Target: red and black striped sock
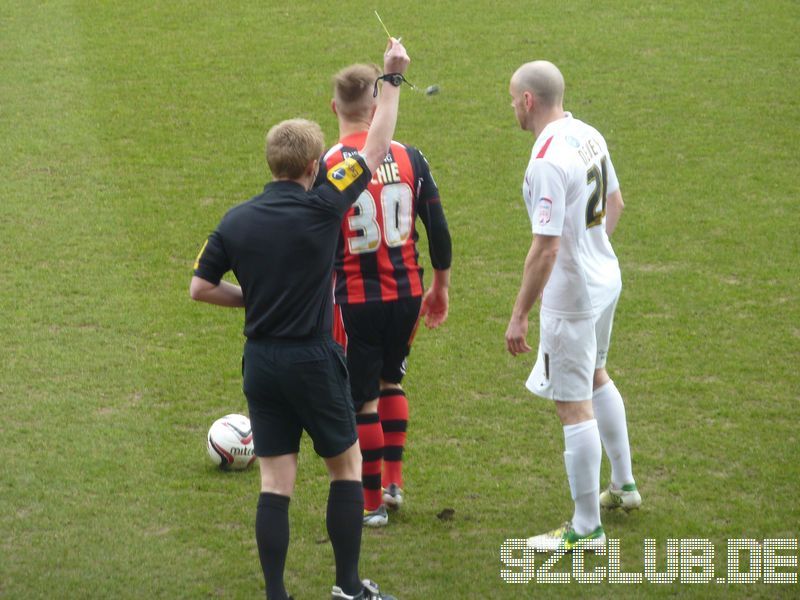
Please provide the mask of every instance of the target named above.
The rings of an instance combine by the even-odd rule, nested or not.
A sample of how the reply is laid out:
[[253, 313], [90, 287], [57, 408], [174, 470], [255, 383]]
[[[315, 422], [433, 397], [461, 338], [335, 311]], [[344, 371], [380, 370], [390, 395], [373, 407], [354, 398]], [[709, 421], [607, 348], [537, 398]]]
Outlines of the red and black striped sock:
[[406, 440], [406, 433], [409, 414], [408, 402], [403, 390], [399, 388], [389, 388], [381, 391], [378, 409], [384, 437], [384, 464], [382, 482], [383, 487], [388, 487], [392, 482], [403, 487], [402, 466], [403, 453]]
[[362, 479], [365, 510], [372, 511], [377, 509], [382, 503], [381, 479], [382, 461], [384, 449], [384, 435], [378, 413], [356, 414], [356, 419], [360, 448], [362, 456]]

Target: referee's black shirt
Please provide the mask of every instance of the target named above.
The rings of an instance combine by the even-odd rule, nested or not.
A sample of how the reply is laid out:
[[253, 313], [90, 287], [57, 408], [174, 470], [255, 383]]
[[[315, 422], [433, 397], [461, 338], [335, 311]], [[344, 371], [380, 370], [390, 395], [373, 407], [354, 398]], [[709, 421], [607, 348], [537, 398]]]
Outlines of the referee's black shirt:
[[294, 181], [275, 181], [266, 185], [263, 193], [229, 210], [206, 242], [195, 264], [194, 275], [217, 285], [228, 270], [233, 271], [243, 291], [245, 310], [244, 334], [249, 339], [277, 338], [284, 339], [306, 339], [329, 335], [332, 328], [332, 267], [342, 219], [350, 206], [366, 188], [372, 177], [362, 156], [347, 159], [330, 169], [325, 182], [308, 192]]

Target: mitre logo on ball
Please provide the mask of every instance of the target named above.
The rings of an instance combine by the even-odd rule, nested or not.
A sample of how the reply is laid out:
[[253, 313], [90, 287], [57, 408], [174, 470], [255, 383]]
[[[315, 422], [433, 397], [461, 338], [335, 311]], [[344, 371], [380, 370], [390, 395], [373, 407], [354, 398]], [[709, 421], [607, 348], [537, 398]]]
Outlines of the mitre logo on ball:
[[208, 432], [207, 441], [207, 449], [211, 460], [223, 470], [243, 470], [250, 466], [255, 460], [252, 431], [249, 418], [240, 414], [230, 414], [215, 421]]

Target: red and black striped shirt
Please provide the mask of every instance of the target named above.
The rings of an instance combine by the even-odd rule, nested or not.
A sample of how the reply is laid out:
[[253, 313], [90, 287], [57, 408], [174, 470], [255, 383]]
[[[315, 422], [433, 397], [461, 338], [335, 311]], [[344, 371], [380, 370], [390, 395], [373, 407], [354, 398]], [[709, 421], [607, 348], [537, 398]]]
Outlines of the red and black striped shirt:
[[[355, 304], [373, 301], [392, 301], [402, 298], [417, 297], [423, 294], [423, 273], [418, 261], [416, 217], [420, 217], [427, 230], [432, 266], [436, 269], [450, 268], [451, 240], [439, 197], [439, 193], [427, 162], [421, 152], [415, 148], [392, 141], [387, 157], [375, 171], [369, 184], [343, 218], [335, 263], [335, 299], [338, 304]], [[363, 131], [344, 138], [325, 153], [321, 162], [318, 182], [325, 178], [328, 168], [359, 152], [365, 144], [367, 132]]]

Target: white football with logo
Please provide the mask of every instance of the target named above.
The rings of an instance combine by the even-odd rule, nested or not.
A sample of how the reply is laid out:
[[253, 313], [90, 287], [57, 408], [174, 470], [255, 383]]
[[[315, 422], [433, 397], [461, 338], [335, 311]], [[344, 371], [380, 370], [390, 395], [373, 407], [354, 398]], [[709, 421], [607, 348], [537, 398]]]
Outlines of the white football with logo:
[[242, 470], [248, 468], [255, 460], [252, 431], [249, 418], [240, 414], [230, 414], [215, 421], [209, 429], [207, 439], [207, 449], [211, 460], [223, 470]]

